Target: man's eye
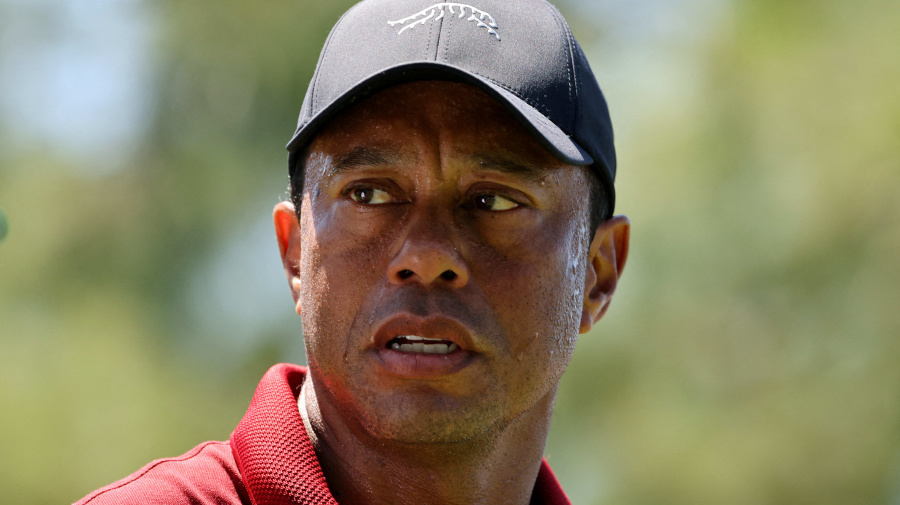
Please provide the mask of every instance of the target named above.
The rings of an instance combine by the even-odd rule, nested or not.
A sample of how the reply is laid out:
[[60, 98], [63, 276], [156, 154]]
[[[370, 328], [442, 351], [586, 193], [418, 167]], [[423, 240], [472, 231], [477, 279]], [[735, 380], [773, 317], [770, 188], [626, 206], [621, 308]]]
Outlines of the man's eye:
[[389, 193], [380, 189], [369, 187], [359, 187], [351, 190], [349, 195], [352, 200], [358, 203], [366, 205], [376, 205], [388, 203], [391, 201], [391, 197]]
[[481, 210], [496, 211], [502, 211], [514, 209], [519, 206], [519, 204], [504, 197], [492, 194], [483, 194], [475, 197], [474, 203], [476, 208]]

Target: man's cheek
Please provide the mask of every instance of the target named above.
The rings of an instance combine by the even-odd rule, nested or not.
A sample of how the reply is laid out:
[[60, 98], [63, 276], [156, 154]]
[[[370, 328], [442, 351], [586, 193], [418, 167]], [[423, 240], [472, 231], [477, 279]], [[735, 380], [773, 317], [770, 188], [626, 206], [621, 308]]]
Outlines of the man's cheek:
[[568, 355], [568, 335], [577, 329], [576, 320], [579, 315], [580, 277], [566, 255], [546, 248], [543, 255], [536, 251], [533, 255], [522, 256], [514, 260], [485, 262], [479, 269], [482, 286], [493, 313], [502, 320], [502, 324], [509, 331], [510, 343], [517, 354], [535, 349], [552, 349], [557, 348]]
[[[307, 289], [303, 291], [304, 300], [301, 302], [312, 307], [308, 314], [309, 324], [319, 329], [319, 323], [327, 324], [328, 328], [320, 328], [331, 333], [347, 332], [353, 319], [360, 308], [365, 305], [368, 295], [381, 278], [385, 275], [372, 246], [361, 242], [350, 248], [347, 243], [320, 242], [319, 247], [314, 253], [316, 259], [306, 264]], [[325, 250], [330, 250], [331, 254], [324, 254]], [[306, 316], [303, 324], [307, 324]]]

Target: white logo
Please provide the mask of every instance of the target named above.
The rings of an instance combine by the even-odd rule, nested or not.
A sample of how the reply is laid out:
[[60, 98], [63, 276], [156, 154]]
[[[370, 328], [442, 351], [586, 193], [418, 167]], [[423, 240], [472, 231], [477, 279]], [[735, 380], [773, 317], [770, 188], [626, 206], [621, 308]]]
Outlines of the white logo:
[[478, 27], [482, 27], [487, 29], [489, 34], [494, 35], [499, 42], [500, 36], [496, 30], [499, 28], [494, 18], [488, 13], [466, 4], [454, 3], [445, 2], [433, 5], [411, 16], [395, 21], [388, 21], [389, 26], [401, 25], [403, 26], [398, 33], [398, 35], [409, 29], [413, 28], [418, 25], [423, 25], [430, 20], [435, 21], [441, 19], [445, 16], [445, 9], [452, 15], [457, 14], [456, 8], [458, 11], [458, 18], [464, 17], [467, 13], [471, 13], [466, 21], [475, 21]]

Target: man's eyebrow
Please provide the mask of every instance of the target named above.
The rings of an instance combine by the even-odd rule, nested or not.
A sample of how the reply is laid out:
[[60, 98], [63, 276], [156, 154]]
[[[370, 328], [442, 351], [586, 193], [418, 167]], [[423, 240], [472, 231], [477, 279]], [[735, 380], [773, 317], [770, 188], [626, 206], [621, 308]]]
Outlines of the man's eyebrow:
[[478, 166], [482, 170], [494, 171], [506, 174], [515, 175], [521, 177], [530, 182], [535, 182], [540, 180], [547, 175], [547, 170], [513, 157], [495, 153], [480, 153], [469, 156], [469, 160]]
[[396, 150], [364, 146], [358, 146], [342, 154], [335, 156], [332, 165], [326, 173], [326, 177], [334, 177], [350, 169], [355, 168], [378, 166], [392, 166], [401, 165], [404, 161], [404, 157]]

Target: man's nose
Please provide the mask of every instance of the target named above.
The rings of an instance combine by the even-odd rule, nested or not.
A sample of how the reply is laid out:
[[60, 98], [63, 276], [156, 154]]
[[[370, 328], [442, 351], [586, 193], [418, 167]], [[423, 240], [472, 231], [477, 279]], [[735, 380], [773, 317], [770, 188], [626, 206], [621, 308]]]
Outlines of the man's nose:
[[391, 283], [400, 284], [417, 282], [425, 286], [440, 285], [455, 288], [463, 288], [468, 282], [470, 274], [467, 264], [458, 247], [454, 244], [453, 234], [448, 227], [436, 219], [423, 217], [411, 225], [398, 252], [389, 265], [387, 274]]

